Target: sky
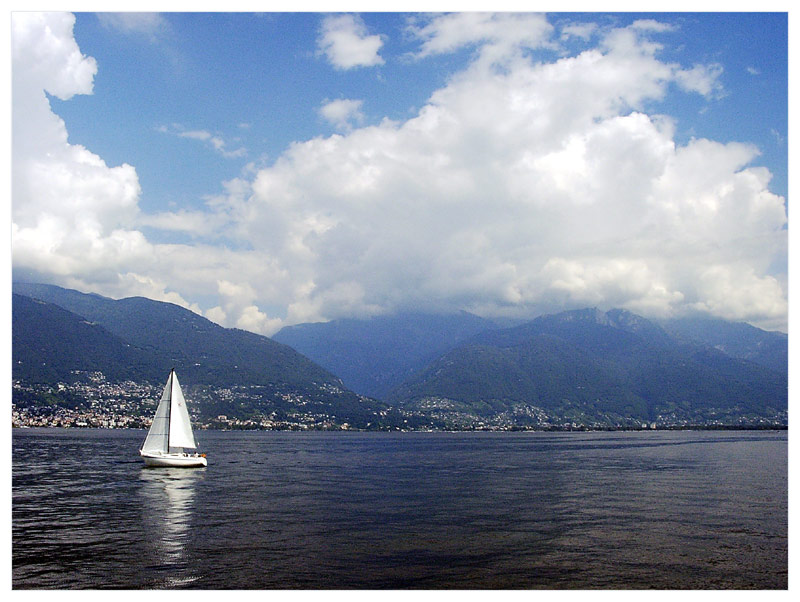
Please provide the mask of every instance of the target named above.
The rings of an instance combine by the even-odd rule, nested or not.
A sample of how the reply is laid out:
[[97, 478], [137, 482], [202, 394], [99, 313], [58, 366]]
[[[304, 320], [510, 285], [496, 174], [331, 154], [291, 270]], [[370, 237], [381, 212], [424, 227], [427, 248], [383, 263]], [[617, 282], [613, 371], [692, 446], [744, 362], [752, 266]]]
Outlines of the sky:
[[470, 312], [487, 317], [525, 318], [576, 307], [623, 308], [654, 319], [698, 313], [786, 332], [788, 321], [787, 211], [788, 191], [788, 34], [786, 13], [261, 13], [17, 13], [11, 15], [12, 134], [11, 242], [13, 279], [49, 283], [117, 298], [139, 295], [179, 304], [221, 325], [271, 335], [286, 325], [406, 311]]

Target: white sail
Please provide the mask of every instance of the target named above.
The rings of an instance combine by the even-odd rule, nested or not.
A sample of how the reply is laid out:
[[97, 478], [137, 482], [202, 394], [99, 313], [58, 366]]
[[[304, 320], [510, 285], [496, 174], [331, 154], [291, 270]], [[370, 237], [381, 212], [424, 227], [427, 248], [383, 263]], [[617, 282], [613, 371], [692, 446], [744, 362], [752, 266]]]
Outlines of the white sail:
[[169, 446], [170, 414], [172, 383], [173, 372], [171, 372], [164, 390], [146, 439], [142, 447], [142, 451], [147, 452], [158, 452], [167, 453]]
[[196, 448], [185, 399], [176, 375], [173, 370], [171, 376], [172, 384], [169, 435], [169, 446], [172, 448]]
[[176, 375], [172, 370], [165, 387], [154, 418], [145, 441], [141, 449], [145, 452], [155, 452], [168, 453], [171, 448], [196, 448], [185, 400]]

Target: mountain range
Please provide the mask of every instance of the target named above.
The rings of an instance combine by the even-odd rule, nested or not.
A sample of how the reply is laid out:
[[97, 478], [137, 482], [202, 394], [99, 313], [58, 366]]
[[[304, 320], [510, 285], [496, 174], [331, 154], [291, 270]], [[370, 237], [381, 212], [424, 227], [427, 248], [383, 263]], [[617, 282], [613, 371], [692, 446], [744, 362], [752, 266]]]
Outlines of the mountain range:
[[12, 378], [26, 382], [43, 383], [76, 380], [76, 371], [100, 371], [110, 380], [129, 380], [162, 383], [171, 368], [176, 368], [185, 386], [190, 383], [216, 388], [250, 388], [239, 400], [203, 404], [204, 415], [242, 415], [263, 413], [277, 406], [284, 407], [286, 399], [297, 399], [306, 409], [334, 415], [344, 422], [365, 423], [373, 413], [385, 409], [385, 404], [364, 398], [345, 388], [340, 379], [291, 348], [263, 336], [237, 329], [226, 329], [190, 311], [175, 305], [139, 297], [117, 300], [49, 285], [14, 283], [12, 299]]
[[785, 374], [788, 366], [788, 337], [785, 333], [764, 331], [746, 323], [735, 323], [707, 317], [688, 317], [664, 321], [662, 325], [669, 334], [680, 340], [713, 347], [730, 356], [751, 361]]
[[488, 417], [510, 412], [535, 422], [541, 414], [571, 416], [577, 421], [608, 425], [629, 419], [676, 423], [699, 423], [722, 419], [729, 421], [738, 417], [779, 416], [787, 407], [787, 373], [744, 359], [733, 357], [708, 344], [677, 339], [659, 325], [623, 310], [602, 311], [586, 309], [545, 316], [514, 328], [485, 331], [443, 355], [391, 392], [386, 400], [403, 408], [423, 411], [436, 407], [439, 416], [466, 411]]
[[379, 413], [400, 413], [410, 424], [457, 428], [480, 423], [531, 426], [569, 421], [604, 426], [641, 421], [696, 423], [766, 420], [785, 422], [787, 402], [787, 335], [763, 331], [748, 325], [705, 319], [683, 319], [656, 323], [626, 311], [587, 309], [544, 316], [510, 328], [464, 312], [456, 315], [406, 314], [287, 327], [270, 338], [235, 329], [225, 329], [182, 307], [142, 298], [116, 300], [47, 285], [14, 283], [13, 303], [13, 378], [43, 383], [72, 378], [75, 370], [97, 369], [111, 378], [160, 382], [171, 366], [184, 375], [182, 381], [224, 387], [260, 387], [270, 399], [248, 403], [207, 403], [206, 413], [258, 413], [293, 395], [311, 403], [306, 409], [328, 413], [355, 424], [366, 424]]

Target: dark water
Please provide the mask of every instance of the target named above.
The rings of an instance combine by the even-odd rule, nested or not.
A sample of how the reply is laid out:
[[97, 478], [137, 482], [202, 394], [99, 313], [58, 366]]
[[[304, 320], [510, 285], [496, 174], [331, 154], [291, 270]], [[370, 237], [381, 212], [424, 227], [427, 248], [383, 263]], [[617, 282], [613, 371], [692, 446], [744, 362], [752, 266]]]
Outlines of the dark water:
[[14, 588], [203, 588], [207, 589], [548, 588], [733, 588], [786, 589], [787, 581], [787, 432], [697, 432], [448, 434], [200, 432], [199, 437], [210, 461], [208, 469], [145, 469], [136, 454], [145, 431], [18, 429], [13, 431], [12, 584]]

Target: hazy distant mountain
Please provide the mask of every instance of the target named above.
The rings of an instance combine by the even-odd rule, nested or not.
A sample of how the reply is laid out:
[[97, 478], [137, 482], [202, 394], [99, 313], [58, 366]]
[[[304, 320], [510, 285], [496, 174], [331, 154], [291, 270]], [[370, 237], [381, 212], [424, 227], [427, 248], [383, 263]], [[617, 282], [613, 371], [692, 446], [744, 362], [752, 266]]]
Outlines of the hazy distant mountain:
[[488, 416], [523, 406], [534, 406], [566, 415], [571, 412], [590, 417], [616, 415], [654, 421], [659, 415], [689, 416], [712, 415], [718, 411], [742, 414], [771, 415], [787, 407], [787, 378], [755, 363], [732, 357], [712, 348], [679, 341], [655, 324], [631, 313], [622, 311], [580, 310], [542, 317], [518, 327], [481, 333], [440, 357], [393, 391], [387, 400], [408, 408], [432, 407], [438, 401], [457, 409]]
[[273, 336], [274, 340], [287, 344], [340, 377], [347, 386], [358, 393], [381, 399], [392, 389], [438, 356], [477, 333], [497, 328], [492, 322], [465, 312], [454, 315], [436, 315], [413, 313], [375, 317], [363, 320], [345, 319], [322, 323], [301, 324], [284, 328]]
[[[219, 387], [239, 385], [265, 387], [276, 399], [295, 394], [301, 395], [310, 401], [333, 412], [357, 414], [361, 412], [364, 400], [344, 387], [340, 379], [289, 347], [253, 333], [221, 327], [190, 311], [175, 305], [142, 298], [112, 299], [47, 285], [13, 284], [14, 292], [50, 303], [66, 310], [59, 312], [48, 307], [46, 319], [29, 308], [41, 306], [29, 300], [14, 302], [14, 354], [34, 362], [38, 353], [47, 353], [52, 364], [64, 363], [59, 368], [47, 372], [48, 377], [60, 376], [84, 356], [83, 369], [107, 371], [117, 377], [135, 379], [146, 375], [153, 382], [162, 382], [171, 366], [178, 370], [183, 383], [204, 384]], [[121, 354], [121, 346], [130, 345], [129, 355]], [[236, 403], [232, 402], [229, 413], [237, 412]], [[86, 353], [89, 347], [96, 348], [98, 353]]]
[[788, 337], [785, 333], [764, 331], [745, 323], [734, 323], [719, 319], [695, 317], [669, 320], [663, 323], [664, 329], [676, 338], [713, 347], [731, 356], [748, 360], [770, 368], [785, 375], [788, 368]]

